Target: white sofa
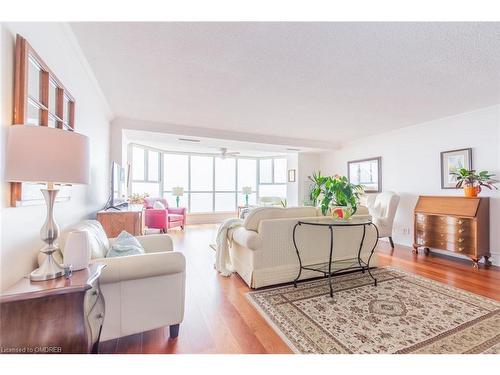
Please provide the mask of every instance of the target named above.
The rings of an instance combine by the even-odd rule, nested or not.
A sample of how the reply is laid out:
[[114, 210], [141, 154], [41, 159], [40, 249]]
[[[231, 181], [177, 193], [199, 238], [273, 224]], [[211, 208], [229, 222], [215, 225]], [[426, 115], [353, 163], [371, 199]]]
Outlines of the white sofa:
[[393, 224], [400, 198], [395, 192], [387, 191], [379, 194], [369, 195], [367, 198], [367, 207], [374, 223], [377, 227], [379, 231], [379, 238], [388, 237], [391, 247], [394, 248], [394, 243], [392, 238]]
[[[299, 264], [292, 237], [293, 228], [298, 221], [307, 219], [321, 221], [330, 219], [322, 216], [320, 211], [313, 207], [282, 208], [276, 207], [260, 207], [252, 210], [245, 219], [242, 227], [236, 228], [230, 232], [231, 244], [230, 250], [231, 260], [236, 271], [251, 288], [256, 288], [283, 283], [291, 282], [298, 276]], [[323, 227], [302, 226], [296, 230], [297, 243], [304, 266], [328, 261], [330, 241], [330, 233], [328, 228]], [[357, 257], [362, 236], [363, 227], [346, 227], [342, 228], [334, 227], [334, 260], [339, 260]], [[376, 229], [372, 226], [368, 226], [360, 257], [367, 263], [372, 249], [377, 241]], [[321, 276], [321, 274], [311, 271], [302, 271], [301, 279]], [[356, 217], [369, 217], [367, 207], [359, 206]], [[370, 260], [370, 266], [376, 266], [377, 258], [375, 252]]]
[[[88, 231], [91, 247], [91, 263], [99, 263], [106, 264], [100, 278], [100, 285], [105, 301], [105, 317], [101, 337], [101, 341], [117, 338], [165, 326], [170, 326], [170, 337], [176, 337], [184, 315], [185, 297], [185, 284], [186, 262], [182, 253], [174, 252], [171, 237], [165, 234], [161, 234], [136, 237], [145, 250], [145, 254], [119, 257], [104, 258], [114, 239], [108, 239], [100, 223], [93, 220], [86, 220], [64, 231], [61, 236], [60, 246], [64, 253], [64, 240], [70, 230]], [[58, 262], [62, 262], [61, 253], [54, 256]]]

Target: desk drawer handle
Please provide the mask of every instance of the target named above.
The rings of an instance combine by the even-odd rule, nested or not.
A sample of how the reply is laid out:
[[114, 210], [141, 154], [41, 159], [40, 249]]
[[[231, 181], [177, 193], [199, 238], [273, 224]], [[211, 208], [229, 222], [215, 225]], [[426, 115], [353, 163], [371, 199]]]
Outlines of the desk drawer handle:
[[463, 238], [459, 238], [458, 241], [460, 243], [464, 241], [464, 239]]
[[459, 253], [460, 252], [464, 250], [464, 247], [460, 246], [458, 249]]
[[458, 224], [461, 224], [459, 225], [463, 224], [463, 220], [458, 220]]
[[459, 229], [458, 232], [460, 233], [462, 233], [466, 230], [462, 229]]

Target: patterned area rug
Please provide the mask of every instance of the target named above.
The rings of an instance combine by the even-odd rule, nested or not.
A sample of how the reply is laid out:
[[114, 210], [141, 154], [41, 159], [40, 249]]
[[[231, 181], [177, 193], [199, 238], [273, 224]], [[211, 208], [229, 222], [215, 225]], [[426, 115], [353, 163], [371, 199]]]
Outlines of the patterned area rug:
[[372, 271], [378, 281], [378, 286], [373, 286], [373, 281], [368, 274], [357, 273], [339, 276], [333, 279], [334, 297], [330, 299], [327, 279], [300, 283], [296, 289], [292, 285], [248, 293], [247, 297], [292, 349], [298, 353], [458, 353], [500, 353], [500, 303], [496, 301], [395, 269], [380, 268]]

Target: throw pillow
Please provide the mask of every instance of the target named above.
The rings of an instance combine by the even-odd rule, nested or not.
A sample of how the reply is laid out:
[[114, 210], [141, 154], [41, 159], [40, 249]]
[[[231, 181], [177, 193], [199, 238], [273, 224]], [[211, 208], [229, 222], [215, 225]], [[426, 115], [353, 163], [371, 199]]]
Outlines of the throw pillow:
[[107, 254], [106, 257], [116, 257], [132, 255], [144, 254], [144, 249], [137, 239], [126, 231], [122, 231], [115, 240]]
[[153, 205], [153, 209], [162, 209], [164, 210], [166, 208], [162, 202], [160, 201], [155, 201]]

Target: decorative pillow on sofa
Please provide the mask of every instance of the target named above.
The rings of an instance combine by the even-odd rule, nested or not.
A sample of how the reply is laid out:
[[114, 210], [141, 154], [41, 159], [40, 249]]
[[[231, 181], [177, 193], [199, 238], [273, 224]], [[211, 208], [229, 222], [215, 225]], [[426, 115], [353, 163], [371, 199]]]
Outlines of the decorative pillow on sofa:
[[155, 201], [153, 205], [153, 209], [164, 209], [162, 210], [166, 209], [166, 208], [162, 202], [157, 200], [158, 201]]
[[137, 239], [132, 235], [125, 231], [122, 231], [116, 238], [106, 256], [107, 257], [116, 257], [132, 255], [144, 254], [144, 249]]

